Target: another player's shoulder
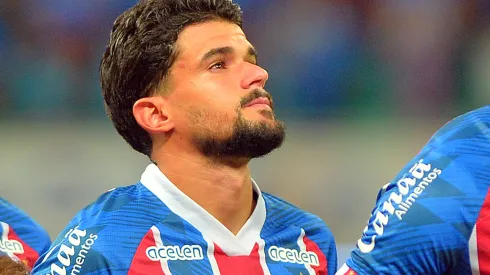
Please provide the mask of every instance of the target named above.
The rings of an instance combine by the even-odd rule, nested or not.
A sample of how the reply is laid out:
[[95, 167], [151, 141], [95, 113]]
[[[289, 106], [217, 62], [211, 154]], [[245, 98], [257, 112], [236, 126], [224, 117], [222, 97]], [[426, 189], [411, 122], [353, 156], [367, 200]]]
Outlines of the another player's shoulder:
[[280, 224], [284, 224], [301, 227], [307, 230], [319, 230], [323, 231], [328, 234], [332, 234], [329, 228], [321, 218], [314, 214], [304, 210], [283, 199], [268, 193], [262, 192], [266, 206], [267, 215], [270, 217], [274, 217], [274, 222]]
[[2, 198], [0, 198], [0, 250], [13, 258], [17, 258], [32, 267], [40, 255], [48, 249], [51, 243], [50, 237], [44, 228], [22, 210], [13, 204]]
[[454, 120], [465, 120], [470, 122], [475, 120], [482, 121], [490, 122], [490, 105], [488, 105], [467, 112], [455, 118]]
[[5, 199], [0, 197], [0, 221], [9, 223], [24, 224], [35, 225], [35, 227], [41, 229], [41, 227], [27, 214], [22, 210], [16, 206]]
[[477, 109], [473, 110], [458, 116], [449, 121], [438, 130], [428, 142], [430, 144], [440, 144], [445, 143], [446, 147], [448, 142], [460, 140], [466, 141], [469, 139], [485, 137], [488, 139], [490, 136], [490, 105]]
[[12, 230], [15, 230], [15, 233], [19, 235], [29, 235], [36, 236], [37, 239], [41, 239], [41, 238], [49, 240], [48, 232], [35, 220], [21, 209], [16, 206], [8, 201], [0, 197], [0, 222], [4, 223], [4, 227], [8, 225]]
[[487, 106], [456, 117], [437, 131], [424, 148], [387, 184], [380, 191], [370, 219], [348, 261], [347, 265], [361, 274], [446, 274], [449, 270], [456, 274], [467, 274], [470, 269], [469, 258], [467, 252], [472, 250], [469, 246], [474, 232], [475, 224], [481, 216], [489, 185], [486, 179], [489, 175], [487, 164], [490, 160], [490, 107]]
[[[482, 123], [486, 124], [490, 123], [490, 105], [469, 111], [456, 117], [450, 121], [444, 126], [447, 127], [451, 127], [460, 126], [464, 127], [465, 126], [478, 124]], [[489, 127], [485, 127], [483, 128], [487, 128]]]
[[2, 209], [2, 211], [0, 213], [4, 214], [2, 213], [6, 210], [16, 210], [14, 211], [20, 210], [11, 203], [5, 199], [0, 197], [0, 209]]

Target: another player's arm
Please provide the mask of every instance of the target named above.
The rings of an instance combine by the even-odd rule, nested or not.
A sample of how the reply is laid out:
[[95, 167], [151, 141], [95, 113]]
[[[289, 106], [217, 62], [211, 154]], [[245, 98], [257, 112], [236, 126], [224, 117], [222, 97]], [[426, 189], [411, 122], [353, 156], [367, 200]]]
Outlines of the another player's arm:
[[[357, 241], [357, 248], [353, 250], [346, 264], [338, 271], [336, 275], [373, 274], [443, 274], [451, 263], [444, 261], [454, 256], [439, 258], [436, 251], [435, 243], [440, 243], [439, 239], [450, 235], [451, 228], [438, 218], [431, 219], [438, 205], [434, 204], [421, 203], [421, 198], [429, 192], [436, 193], [441, 183], [438, 184], [439, 176], [443, 171], [438, 167], [446, 161], [436, 158], [436, 153], [432, 156], [426, 154], [427, 161], [418, 157], [406, 166], [393, 182], [383, 187], [379, 194], [370, 218], [361, 238]], [[437, 226], [437, 233], [425, 231], [428, 227]], [[441, 249], [441, 254], [446, 252]]]

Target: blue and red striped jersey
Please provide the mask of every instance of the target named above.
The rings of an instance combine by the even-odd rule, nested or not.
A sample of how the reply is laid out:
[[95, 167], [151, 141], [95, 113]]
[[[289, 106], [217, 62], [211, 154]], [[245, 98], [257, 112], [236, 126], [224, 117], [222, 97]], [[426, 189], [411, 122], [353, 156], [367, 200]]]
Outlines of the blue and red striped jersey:
[[41, 254], [48, 250], [51, 244], [51, 240], [46, 230], [43, 228], [23, 211], [11, 203], [0, 197], [0, 255], [7, 255], [13, 258], [21, 261], [28, 266], [32, 268], [34, 264]]
[[337, 267], [335, 241], [330, 231], [321, 219], [269, 194], [261, 192], [254, 182], [254, 188], [257, 198], [257, 204], [251, 216], [237, 235], [233, 234], [216, 219], [188, 197], [169, 181], [156, 165], [150, 164], [142, 175], [140, 182], [135, 185], [115, 189], [103, 195], [96, 201], [79, 212], [55, 241], [49, 251], [43, 255], [32, 274], [100, 274], [125, 275], [150, 274], [154, 275], [187, 274], [214, 275], [267, 274], [334, 274]]
[[352, 251], [351, 256], [337, 274], [425, 274], [490, 274], [490, 105], [470, 112], [454, 119], [438, 130], [416, 157], [411, 160], [392, 181], [384, 186], [379, 193], [375, 207], [362, 236], [358, 241], [357, 248]]

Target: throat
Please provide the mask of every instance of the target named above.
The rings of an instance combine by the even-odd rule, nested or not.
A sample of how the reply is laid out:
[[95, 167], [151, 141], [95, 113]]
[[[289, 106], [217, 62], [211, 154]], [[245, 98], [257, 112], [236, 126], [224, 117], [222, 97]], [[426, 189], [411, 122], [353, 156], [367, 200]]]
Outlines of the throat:
[[206, 161], [201, 161], [189, 158], [179, 158], [179, 161], [158, 161], [158, 167], [163, 174], [169, 179], [171, 183], [185, 195], [218, 221], [231, 232], [235, 235], [240, 231], [252, 214], [256, 207], [259, 191], [254, 189], [254, 184], [252, 181], [248, 165], [237, 167], [233, 167], [214, 164], [210, 164]]
[[258, 194], [253, 190], [247, 194], [243, 194], [242, 197], [232, 197], [220, 200], [220, 199], [210, 203], [208, 200], [195, 201], [222, 224], [234, 235], [237, 235], [244, 226], [253, 213], [257, 204]]

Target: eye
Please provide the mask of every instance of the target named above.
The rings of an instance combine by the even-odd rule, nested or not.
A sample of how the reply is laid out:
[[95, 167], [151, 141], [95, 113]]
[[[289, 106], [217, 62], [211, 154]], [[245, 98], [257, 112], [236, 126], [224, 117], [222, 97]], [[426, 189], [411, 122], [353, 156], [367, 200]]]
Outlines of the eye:
[[226, 67], [226, 63], [224, 61], [220, 61], [215, 63], [209, 68], [212, 69], [225, 69]]

